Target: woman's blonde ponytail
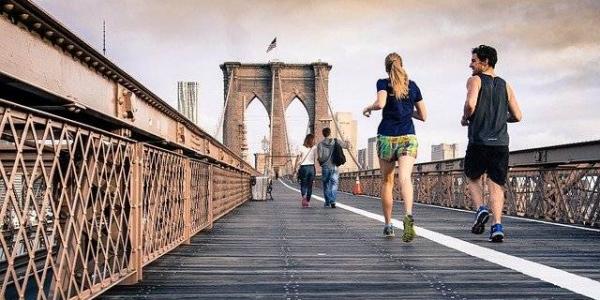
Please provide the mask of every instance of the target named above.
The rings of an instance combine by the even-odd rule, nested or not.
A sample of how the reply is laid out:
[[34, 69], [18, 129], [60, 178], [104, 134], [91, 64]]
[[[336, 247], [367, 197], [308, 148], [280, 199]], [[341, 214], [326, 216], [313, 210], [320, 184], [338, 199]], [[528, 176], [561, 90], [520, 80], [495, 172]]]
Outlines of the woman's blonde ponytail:
[[406, 72], [403, 68], [402, 59], [397, 53], [390, 53], [385, 60], [386, 72], [388, 73], [390, 81], [394, 94], [395, 98], [398, 100], [408, 97], [408, 82], [409, 84], [408, 76]]

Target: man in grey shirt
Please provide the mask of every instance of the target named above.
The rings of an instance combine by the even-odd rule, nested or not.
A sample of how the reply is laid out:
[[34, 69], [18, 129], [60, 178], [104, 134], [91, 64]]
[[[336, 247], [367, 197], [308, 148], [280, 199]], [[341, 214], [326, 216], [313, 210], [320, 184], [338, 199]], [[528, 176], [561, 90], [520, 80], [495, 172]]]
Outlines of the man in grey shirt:
[[321, 169], [321, 177], [325, 202], [324, 207], [336, 208], [336, 195], [339, 179], [339, 172], [337, 166], [332, 161], [332, 157], [335, 141], [343, 148], [348, 149], [349, 142], [344, 142], [330, 137], [331, 133], [331, 128], [324, 128], [322, 132], [324, 139], [317, 145], [318, 159]]
[[462, 126], [468, 126], [468, 134], [469, 142], [464, 160], [464, 171], [468, 179], [468, 188], [474, 203], [474, 206], [478, 208], [471, 231], [476, 234], [482, 234], [490, 213], [488, 208], [483, 202], [482, 174], [487, 173], [487, 183], [493, 215], [493, 220], [489, 240], [493, 242], [503, 242], [504, 232], [501, 221], [504, 199], [504, 192], [503, 187], [506, 182], [509, 157], [509, 136], [507, 130], [507, 122], [519, 122], [523, 117], [511, 86], [494, 72], [497, 56], [496, 50], [489, 46], [481, 45], [473, 49], [470, 67], [473, 71], [467, 82], [467, 97], [464, 107], [464, 112], [461, 122]]

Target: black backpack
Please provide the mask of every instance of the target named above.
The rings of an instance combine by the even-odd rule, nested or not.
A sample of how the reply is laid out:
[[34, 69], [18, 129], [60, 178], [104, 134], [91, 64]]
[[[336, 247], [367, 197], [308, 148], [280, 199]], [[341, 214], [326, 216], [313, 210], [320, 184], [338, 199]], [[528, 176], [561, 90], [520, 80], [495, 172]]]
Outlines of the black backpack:
[[332, 163], [336, 166], [339, 166], [345, 164], [346, 160], [346, 158], [343, 152], [343, 150], [341, 146], [337, 141], [337, 139], [335, 139], [333, 148], [331, 156]]

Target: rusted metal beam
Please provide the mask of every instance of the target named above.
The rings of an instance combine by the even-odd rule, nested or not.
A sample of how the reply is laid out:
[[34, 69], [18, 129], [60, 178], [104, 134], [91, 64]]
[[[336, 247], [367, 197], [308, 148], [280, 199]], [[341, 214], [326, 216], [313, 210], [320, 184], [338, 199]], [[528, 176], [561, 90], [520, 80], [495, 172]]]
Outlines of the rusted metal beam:
[[[511, 151], [509, 155], [509, 167], [531, 167], [535, 168], [547, 166], [548, 167], [572, 164], [596, 162], [600, 161], [600, 140], [595, 140], [578, 143], [574, 143], [535, 148], [526, 149], [515, 151]], [[453, 159], [415, 164], [413, 172], [428, 172], [443, 171], [462, 170], [463, 166], [462, 164], [463, 158]]]
[[[18, 90], [35, 90], [43, 94], [52, 95], [61, 105], [70, 104], [75, 105], [72, 110], [99, 117], [116, 125], [144, 135], [157, 137], [168, 144], [197, 153], [198, 157], [207, 157], [217, 162], [251, 173], [255, 172], [252, 167], [224, 145], [187, 119], [164, 101], [78, 37], [49, 15], [29, 1], [21, 0], [0, 0], [0, 37], [3, 48], [0, 54], [0, 77], [4, 78], [4, 84]], [[48, 103], [38, 103], [42, 107]]]

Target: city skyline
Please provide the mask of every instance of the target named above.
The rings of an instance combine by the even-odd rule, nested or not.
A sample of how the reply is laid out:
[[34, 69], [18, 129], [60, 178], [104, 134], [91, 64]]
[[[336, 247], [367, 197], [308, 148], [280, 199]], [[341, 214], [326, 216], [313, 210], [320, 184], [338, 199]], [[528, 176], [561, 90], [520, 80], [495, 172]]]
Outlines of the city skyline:
[[[172, 106], [176, 108], [176, 87], [171, 83], [186, 78], [193, 78], [201, 82], [199, 125], [210, 134], [214, 133], [223, 103], [223, 80], [219, 65], [225, 61], [266, 62], [277, 59], [286, 63], [308, 63], [320, 60], [333, 65], [329, 83], [329, 93], [333, 111], [350, 111], [356, 116], [359, 130], [357, 148], [363, 148], [370, 136], [375, 136], [380, 117], [379, 111], [369, 118], [360, 116], [361, 109], [375, 99], [375, 80], [386, 76], [382, 62], [387, 53], [395, 51], [403, 56], [408, 74], [420, 87], [430, 113], [427, 123], [415, 122], [420, 145], [418, 162], [428, 161], [430, 145], [441, 142], [458, 143], [461, 149], [466, 149], [466, 129], [459, 124], [466, 91], [465, 84], [470, 72], [468, 66], [471, 48], [481, 44], [490, 44], [499, 50], [498, 74], [512, 84], [523, 111], [523, 124], [510, 125], [511, 150], [578, 142], [600, 138], [597, 100], [600, 95], [600, 28], [600, 3], [593, 1], [545, 1], [543, 6], [534, 1], [508, 1], [500, 3], [481, 3], [469, 1], [437, 2], [410, 1], [406, 2], [380, 1], [376, 6], [357, 1], [302, 2], [296, 1], [243, 3], [237, 2], [180, 1], [171, 3], [147, 1], [83, 1], [79, 2], [36, 0], [35, 2], [97, 49], [102, 49], [102, 21], [106, 19], [107, 39], [107, 57], [136, 78]], [[277, 36], [277, 48], [265, 54], [266, 46]], [[333, 20], [330, 14], [335, 12], [338, 17]], [[495, 12], [491, 19], [487, 12]], [[91, 3], [96, 9], [88, 10]]]

